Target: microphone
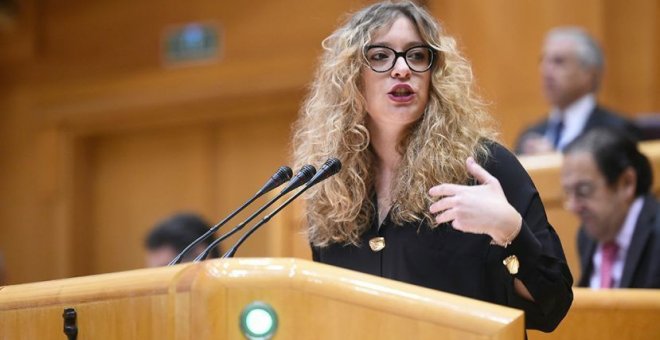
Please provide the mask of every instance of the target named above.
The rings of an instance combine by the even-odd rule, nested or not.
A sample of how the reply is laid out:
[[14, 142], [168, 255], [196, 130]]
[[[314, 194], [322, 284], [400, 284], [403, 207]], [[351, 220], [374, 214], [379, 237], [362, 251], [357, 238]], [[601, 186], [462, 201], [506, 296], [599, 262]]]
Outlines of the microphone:
[[341, 162], [336, 158], [329, 158], [322, 166], [320, 170], [308, 181], [304, 187], [274, 210], [257, 223], [240, 238], [221, 258], [232, 258], [240, 245], [253, 233], [264, 224], [268, 222], [271, 218], [304, 192], [311, 187], [339, 172], [341, 168]]
[[190, 250], [209, 237], [227, 222], [258, 198], [264, 194], [272, 190], [287, 181], [292, 177], [292, 171], [290, 167], [286, 166], [281, 166], [267, 181], [259, 191], [241, 206], [226, 217], [222, 221], [215, 225], [206, 232], [191, 243], [172, 260], [168, 265], [174, 265], [180, 263], [183, 258]]
[[195, 258], [193, 262], [198, 262], [205, 259], [213, 248], [222, 241], [240, 230], [248, 223], [279, 199], [286, 194], [309, 181], [316, 173], [316, 169], [310, 165], [304, 165], [294, 177], [290, 180], [288, 185], [275, 197], [269, 201], [236, 227], [218, 238], [208, 245], [206, 249]]
[[342, 166], [340, 160], [336, 158], [329, 158], [321, 167], [321, 168], [311, 180], [306, 184], [306, 189], [305, 190], [314, 185], [339, 172]]

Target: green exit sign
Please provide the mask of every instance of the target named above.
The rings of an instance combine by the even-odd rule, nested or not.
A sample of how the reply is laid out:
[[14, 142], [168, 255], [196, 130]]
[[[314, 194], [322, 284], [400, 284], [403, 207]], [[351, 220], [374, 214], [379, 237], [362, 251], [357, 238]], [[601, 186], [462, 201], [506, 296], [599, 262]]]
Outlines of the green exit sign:
[[213, 24], [195, 23], [192, 23], [183, 25], [171, 27], [166, 30], [163, 43], [163, 59], [166, 65], [174, 65], [195, 63], [211, 61], [217, 59], [219, 55], [220, 43], [221, 35], [217, 26]]

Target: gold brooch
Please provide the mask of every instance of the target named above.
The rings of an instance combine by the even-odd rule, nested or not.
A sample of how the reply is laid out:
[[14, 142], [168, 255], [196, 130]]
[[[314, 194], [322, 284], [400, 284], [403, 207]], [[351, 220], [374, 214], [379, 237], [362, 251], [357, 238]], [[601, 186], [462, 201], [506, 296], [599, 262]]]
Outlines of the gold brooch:
[[381, 250], [386, 246], [384, 237], [375, 237], [369, 240], [369, 245], [372, 250], [372, 251], [377, 252]]
[[510, 274], [515, 275], [518, 273], [519, 267], [519, 262], [516, 256], [515, 255], [511, 255], [503, 260], [503, 263], [506, 267]]

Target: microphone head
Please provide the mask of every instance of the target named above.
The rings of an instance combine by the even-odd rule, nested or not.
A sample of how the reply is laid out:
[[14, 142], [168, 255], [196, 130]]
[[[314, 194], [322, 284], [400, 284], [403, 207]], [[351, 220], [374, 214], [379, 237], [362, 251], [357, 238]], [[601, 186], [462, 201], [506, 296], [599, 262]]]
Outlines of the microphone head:
[[271, 178], [276, 182], [278, 186], [287, 181], [291, 179], [293, 175], [292, 169], [290, 167], [286, 166], [281, 166], [277, 171]]
[[271, 190], [281, 185], [292, 177], [292, 170], [287, 166], [281, 166], [268, 180], [264, 185], [257, 193], [254, 197], [258, 197]]
[[310, 187], [320, 182], [337, 173], [341, 170], [341, 163], [339, 159], [332, 157], [327, 160], [321, 167], [321, 168], [311, 180], [307, 183], [307, 187]]
[[341, 170], [342, 165], [340, 160], [336, 158], [332, 157], [333, 158], [329, 158], [322, 166], [322, 169], [327, 168], [328, 173], [328, 177], [333, 175], [337, 173]]
[[310, 180], [317, 172], [314, 166], [307, 164], [302, 167], [297, 175], [297, 177], [298, 175], [303, 183], [304, 183]]
[[302, 167], [298, 172], [290, 181], [287, 187], [284, 188], [280, 194], [282, 195], [304, 184], [310, 180], [316, 173], [316, 168], [311, 165], [307, 164]]

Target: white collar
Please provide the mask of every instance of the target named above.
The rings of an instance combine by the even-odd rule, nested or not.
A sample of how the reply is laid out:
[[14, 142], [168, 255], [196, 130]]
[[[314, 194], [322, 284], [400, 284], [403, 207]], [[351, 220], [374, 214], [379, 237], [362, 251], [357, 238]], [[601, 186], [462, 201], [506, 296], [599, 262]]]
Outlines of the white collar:
[[[618, 247], [616, 258], [612, 266], [612, 271], [613, 287], [620, 287], [627, 255], [634, 232], [644, 201], [644, 197], [637, 197], [633, 202], [628, 210], [627, 215], [620, 230], [615, 239]], [[595, 288], [600, 287], [601, 272], [603, 248], [603, 243], [599, 241], [596, 251], [592, 257], [593, 269], [589, 283], [590, 287]]]
[[558, 149], [562, 149], [569, 143], [579, 135], [581, 134], [591, 113], [596, 106], [596, 99], [593, 93], [588, 93], [571, 104], [562, 111], [555, 107], [550, 113], [549, 121], [554, 124], [563, 118], [564, 129], [563, 127], [561, 138], [558, 144]]
[[627, 249], [629, 248], [640, 213], [643, 206], [644, 201], [644, 197], [639, 197], [634, 200], [629, 209], [627, 215], [625, 219], [622, 227], [615, 240], [620, 249], [627, 253]]

